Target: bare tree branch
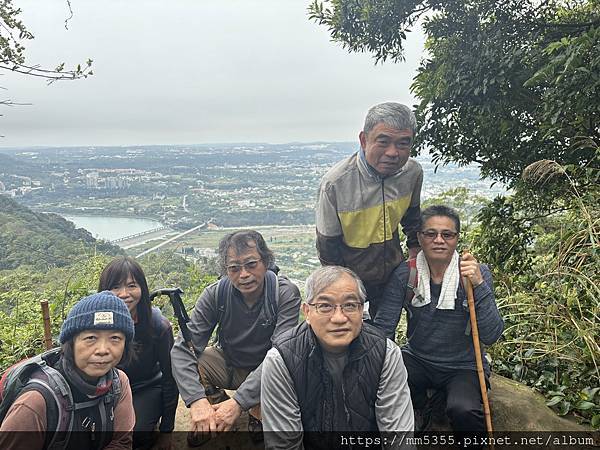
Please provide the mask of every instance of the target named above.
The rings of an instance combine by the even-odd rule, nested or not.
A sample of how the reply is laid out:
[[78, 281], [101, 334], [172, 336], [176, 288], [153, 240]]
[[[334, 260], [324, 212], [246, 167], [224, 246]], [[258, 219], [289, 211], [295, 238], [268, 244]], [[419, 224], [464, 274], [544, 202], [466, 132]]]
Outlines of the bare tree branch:
[[31, 66], [20, 64], [10, 64], [12, 61], [0, 61], [0, 71], [2, 69], [31, 76], [46, 78], [49, 84], [59, 80], [71, 80], [85, 78], [92, 74], [91, 67], [91, 61], [83, 68], [78, 67], [76, 70], [67, 71], [46, 69], [42, 69], [39, 65]]
[[70, 16], [65, 19], [65, 29], [68, 30], [68, 23], [73, 17], [74, 16], [70, 0], [66, 0], [69, 9], [70, 15]]

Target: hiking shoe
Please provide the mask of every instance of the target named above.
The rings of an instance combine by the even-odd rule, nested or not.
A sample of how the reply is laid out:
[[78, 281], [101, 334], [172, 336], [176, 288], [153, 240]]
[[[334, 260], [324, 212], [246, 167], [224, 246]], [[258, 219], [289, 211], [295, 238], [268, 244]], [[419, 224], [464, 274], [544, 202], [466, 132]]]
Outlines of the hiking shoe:
[[189, 431], [187, 435], [187, 442], [189, 447], [199, 447], [203, 445], [211, 439], [210, 433], [204, 433], [192, 431]]
[[431, 419], [431, 411], [427, 411], [426, 409], [414, 409], [414, 432], [423, 432], [427, 431], [430, 425]]
[[255, 445], [264, 441], [262, 421], [250, 414], [248, 414], [248, 430], [250, 438]]

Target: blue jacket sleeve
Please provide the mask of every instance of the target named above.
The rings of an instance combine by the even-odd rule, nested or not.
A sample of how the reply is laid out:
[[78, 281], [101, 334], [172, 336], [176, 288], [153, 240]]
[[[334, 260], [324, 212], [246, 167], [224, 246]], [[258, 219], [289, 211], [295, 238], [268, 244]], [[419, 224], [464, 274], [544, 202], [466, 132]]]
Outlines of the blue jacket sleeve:
[[490, 345], [497, 341], [503, 333], [504, 327], [504, 322], [500, 315], [499, 311], [496, 304], [493, 288], [493, 284], [492, 275], [487, 265], [481, 264], [480, 269], [485, 282], [474, 288], [474, 296], [479, 336], [480, 341], [486, 345]]
[[375, 317], [373, 320], [373, 324], [382, 330], [390, 340], [395, 341], [395, 334], [398, 323], [400, 319], [405, 298], [409, 271], [406, 262], [402, 262], [398, 267], [391, 275], [385, 287], [383, 296]]

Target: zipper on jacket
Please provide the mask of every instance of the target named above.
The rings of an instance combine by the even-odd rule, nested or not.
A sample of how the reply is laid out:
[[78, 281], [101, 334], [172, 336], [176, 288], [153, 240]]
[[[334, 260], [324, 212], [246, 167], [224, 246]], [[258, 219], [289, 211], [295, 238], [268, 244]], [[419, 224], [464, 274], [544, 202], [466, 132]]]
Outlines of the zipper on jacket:
[[347, 408], [346, 399], [346, 395], [344, 387], [344, 382], [342, 379], [341, 384], [342, 394], [342, 398], [343, 402], [345, 415], [346, 415], [347, 425], [351, 430], [352, 427], [351, 420], [349, 412]]
[[384, 180], [382, 177], [381, 182], [382, 201], [383, 215], [383, 271], [384, 276], [387, 272], [387, 261], [386, 256], [387, 238], [386, 231], [387, 233], [386, 222], [387, 219], [386, 214], [386, 208], [385, 195], [384, 184]]

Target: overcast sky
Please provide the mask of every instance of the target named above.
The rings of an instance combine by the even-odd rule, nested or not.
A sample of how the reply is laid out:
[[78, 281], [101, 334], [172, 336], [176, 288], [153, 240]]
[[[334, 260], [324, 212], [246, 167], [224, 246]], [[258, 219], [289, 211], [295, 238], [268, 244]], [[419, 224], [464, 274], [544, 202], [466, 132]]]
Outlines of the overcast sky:
[[398, 101], [412, 105], [415, 101], [408, 90], [423, 52], [423, 35], [415, 32], [409, 37], [406, 63], [375, 65], [371, 55], [351, 54], [332, 42], [326, 28], [308, 20], [306, 0], [71, 0], [74, 15], [65, 31], [64, 21], [69, 15], [66, 0], [13, 0], [23, 10], [22, 19], [36, 39], [26, 42], [28, 63], [52, 67], [64, 61], [69, 68], [92, 57], [94, 76], [84, 80], [57, 82], [49, 86], [41, 79], [2, 72], [0, 96], [15, 102], [33, 103], [29, 106], [0, 107], [0, 146], [75, 145], [190, 144], [229, 142], [356, 141], [366, 110], [380, 101]]

